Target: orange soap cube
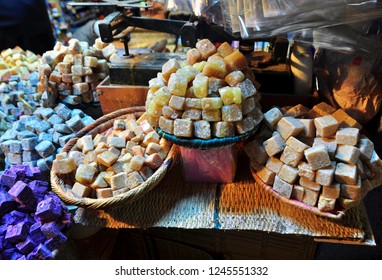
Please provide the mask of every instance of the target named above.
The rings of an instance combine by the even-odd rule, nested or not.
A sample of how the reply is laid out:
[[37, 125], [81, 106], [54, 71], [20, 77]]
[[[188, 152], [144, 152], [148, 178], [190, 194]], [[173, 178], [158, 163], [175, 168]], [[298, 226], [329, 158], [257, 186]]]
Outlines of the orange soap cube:
[[245, 78], [245, 76], [243, 72], [241, 71], [234, 71], [230, 73], [225, 77], [225, 81], [227, 82], [229, 86], [235, 86], [239, 83], [243, 81]]
[[215, 77], [220, 79], [224, 79], [227, 74], [227, 67], [225, 59], [221, 57], [217, 56], [211, 56], [213, 57], [209, 57], [205, 66], [202, 73], [206, 76], [211, 77]]
[[208, 77], [203, 75], [197, 75], [193, 81], [194, 95], [198, 98], [202, 98], [207, 97], [208, 93]]
[[204, 59], [206, 59], [212, 55], [216, 53], [217, 50], [215, 46], [207, 39], [202, 39], [196, 43], [196, 47], [201, 54]]
[[223, 57], [225, 57], [233, 53], [234, 50], [233, 49], [229, 43], [225, 42], [223, 43], [218, 47], [217, 52]]
[[195, 48], [192, 48], [188, 50], [186, 54], [187, 60], [186, 59], [188, 65], [193, 65], [202, 59], [202, 55], [199, 51], [199, 50]]
[[239, 51], [235, 51], [230, 54], [224, 57], [225, 63], [226, 61], [227, 66], [230, 70], [231, 71], [237, 70], [241, 70], [247, 67], [248, 67], [248, 62], [245, 56]]
[[166, 81], [168, 81], [170, 77], [170, 75], [174, 73], [179, 69], [181, 68], [180, 64], [179, 63], [176, 59], [169, 59], [162, 67], [162, 78]]

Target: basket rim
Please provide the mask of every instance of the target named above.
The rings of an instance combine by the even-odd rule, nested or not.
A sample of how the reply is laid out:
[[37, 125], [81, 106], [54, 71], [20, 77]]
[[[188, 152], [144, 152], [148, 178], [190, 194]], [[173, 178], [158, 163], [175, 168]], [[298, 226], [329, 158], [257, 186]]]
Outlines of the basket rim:
[[250, 137], [255, 134], [261, 124], [258, 124], [251, 130], [243, 134], [230, 137], [218, 138], [207, 139], [181, 138], [171, 134], [165, 132], [159, 128], [156, 128], [157, 133], [162, 137], [176, 145], [188, 148], [215, 148], [235, 144], [242, 142], [246, 140]]
[[[176, 145], [172, 145], [169, 152], [160, 167], [144, 182], [138, 186], [126, 192], [113, 197], [100, 199], [96, 198], [84, 198], [74, 195], [71, 190], [64, 187], [65, 183], [63, 179], [66, 175], [62, 175], [56, 174], [52, 169], [50, 172], [50, 178], [52, 189], [65, 203], [91, 209], [97, 209], [101, 210], [114, 207], [119, 207], [137, 200], [155, 187], [164, 177], [171, 168], [179, 155], [179, 152]], [[75, 145], [79, 138], [87, 134], [95, 133], [99, 127], [106, 123], [109, 125], [113, 123], [114, 119], [135, 113], [144, 113], [144, 109], [143, 105], [138, 107], [132, 107], [118, 110], [103, 116], [90, 125], [84, 128], [75, 135], [77, 136], [72, 139], [64, 146], [63, 151], [70, 151]], [[111, 127], [105, 126], [102, 132], [104, 132]], [[66, 194], [69, 192], [72, 194], [70, 197]]]
[[280, 201], [298, 208], [301, 209], [308, 211], [319, 216], [320, 216], [333, 219], [338, 220], [342, 219], [345, 215], [346, 210], [345, 209], [341, 210], [331, 211], [323, 212], [325, 211], [320, 211], [317, 207], [309, 205], [300, 201], [293, 199], [289, 199], [281, 195], [277, 192], [269, 185], [264, 182], [256, 173], [256, 171], [251, 165], [250, 168], [252, 175], [256, 182], [257, 183], [265, 190]]

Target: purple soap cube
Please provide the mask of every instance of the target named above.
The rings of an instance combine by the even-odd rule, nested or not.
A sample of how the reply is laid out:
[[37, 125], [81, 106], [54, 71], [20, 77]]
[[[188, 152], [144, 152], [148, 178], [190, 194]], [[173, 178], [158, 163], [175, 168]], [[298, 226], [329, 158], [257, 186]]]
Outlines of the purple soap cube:
[[36, 246], [30, 238], [28, 238], [24, 241], [16, 244], [16, 247], [22, 254], [26, 255], [33, 251]]
[[16, 249], [14, 248], [10, 248], [2, 251], [2, 255], [3, 259], [8, 260], [10, 260], [14, 252], [16, 252]]
[[16, 260], [22, 257], [23, 255], [19, 252], [16, 251], [12, 254], [11, 259], [12, 260]]
[[42, 233], [41, 228], [41, 222], [37, 222], [31, 226], [29, 232], [30, 236], [29, 236], [32, 241], [33, 241], [36, 246], [41, 243], [43, 243], [46, 239], [45, 235]]
[[35, 221], [31, 215], [28, 215], [24, 218], [23, 222], [27, 224], [29, 227], [33, 225], [35, 222]]
[[59, 233], [55, 238], [51, 238], [45, 241], [44, 245], [51, 251], [53, 251], [59, 248], [63, 243], [67, 241], [67, 237], [63, 234], [60, 231]]
[[30, 189], [28, 185], [21, 181], [17, 181], [11, 188], [8, 192], [16, 201], [23, 205], [33, 208], [35, 207], [37, 202], [32, 190]]
[[10, 188], [14, 185], [17, 180], [17, 175], [15, 173], [7, 172], [8, 170], [2, 174], [1, 179], [2, 183], [9, 188]]
[[7, 230], [5, 236], [5, 240], [6, 240], [11, 243], [15, 243], [23, 241], [26, 239], [29, 231], [29, 229], [28, 225], [22, 222], [15, 225], [9, 225], [7, 228]]
[[60, 226], [58, 225], [53, 221], [53, 222], [44, 223], [41, 227], [42, 234], [43, 233], [46, 237], [47, 239], [51, 238], [55, 238], [58, 234], [60, 231]]
[[59, 206], [53, 197], [49, 197], [49, 198], [43, 200], [38, 203], [35, 214], [43, 223], [53, 221], [60, 217], [62, 212], [62, 209], [61, 202]]
[[24, 219], [28, 216], [24, 213], [20, 212], [16, 210], [13, 211], [9, 213], [11, 216], [13, 220], [12, 224], [17, 224], [24, 221]]
[[4, 214], [16, 209], [17, 205], [18, 205], [16, 201], [14, 201], [14, 200], [10, 194], [3, 189], [0, 189], [0, 216], [4, 215]]
[[30, 168], [31, 172], [32, 175], [28, 177], [39, 178], [41, 174], [41, 170], [37, 167], [32, 167]]
[[31, 181], [28, 185], [32, 190], [36, 197], [38, 202], [39, 202], [44, 199], [44, 195], [47, 193], [49, 185], [47, 182], [42, 181], [38, 180]]
[[33, 251], [31, 254], [37, 259], [44, 260], [48, 259], [52, 259], [53, 258], [52, 253], [44, 244], [39, 244]]
[[0, 225], [0, 236], [4, 236], [6, 232], [8, 225], [9, 224], [2, 224], [4, 225]]

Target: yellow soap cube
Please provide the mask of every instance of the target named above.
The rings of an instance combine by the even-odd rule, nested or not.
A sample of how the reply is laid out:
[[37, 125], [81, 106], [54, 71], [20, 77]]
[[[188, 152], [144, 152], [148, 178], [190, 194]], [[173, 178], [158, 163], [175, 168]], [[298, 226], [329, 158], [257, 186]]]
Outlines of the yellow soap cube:
[[152, 116], [159, 116], [161, 115], [163, 106], [160, 105], [153, 100], [148, 104], [147, 109], [147, 113]]
[[205, 110], [216, 110], [222, 108], [223, 104], [223, 102], [221, 98], [219, 97], [206, 97], [208, 98], [203, 98], [201, 102], [202, 102], [202, 109]]
[[168, 83], [168, 88], [169, 92], [173, 95], [180, 96], [185, 96], [187, 91], [188, 83], [187, 77], [184, 76], [176, 73], [170, 76]]
[[242, 98], [241, 89], [238, 87], [231, 87], [227, 86], [219, 89], [219, 93], [224, 104], [225, 105], [237, 104], [241, 104], [242, 102]]
[[161, 106], [165, 106], [168, 105], [169, 101], [171, 97], [171, 95], [168, 89], [164, 86], [157, 90], [154, 97], [153, 98], [154, 102]]
[[192, 67], [193, 67], [199, 71], [200, 72], [202, 72], [207, 62], [206, 61], [203, 61], [195, 63]]
[[227, 67], [224, 58], [217, 56], [212, 56], [210, 57], [209, 57], [205, 66], [202, 73], [206, 76], [211, 77], [215, 77], [220, 79], [224, 79], [227, 74]]
[[194, 93], [194, 95], [198, 98], [203, 98], [207, 97], [208, 93], [208, 77], [203, 75], [197, 75], [193, 81]]
[[193, 81], [197, 74], [201, 73], [195, 68], [190, 65], [185, 65], [176, 72], [176, 74], [180, 75], [184, 77], [186, 77], [188, 83], [192, 81]]

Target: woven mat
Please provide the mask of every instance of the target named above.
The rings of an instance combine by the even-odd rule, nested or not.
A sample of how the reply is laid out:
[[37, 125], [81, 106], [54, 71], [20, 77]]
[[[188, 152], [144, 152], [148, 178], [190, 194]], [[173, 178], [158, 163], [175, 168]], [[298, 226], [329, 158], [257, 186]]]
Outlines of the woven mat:
[[352, 240], [374, 246], [374, 240], [366, 212], [363, 205], [348, 210], [344, 218], [340, 220], [333, 220], [325, 217], [321, 217], [307, 211], [282, 203], [261, 188], [255, 181], [250, 173], [248, 161], [243, 155], [239, 155], [237, 173], [234, 183], [226, 184], [207, 184], [185, 183], [182, 174], [182, 168], [179, 162], [175, 164], [163, 181], [144, 197], [126, 207], [104, 211], [84, 209], [80, 208], [76, 211], [75, 222], [85, 225], [114, 228], [130, 228], [169, 227], [191, 229], [203, 228], [207, 229], [211, 228], [227, 230], [256, 230], [286, 234], [297, 234], [329, 239]]

